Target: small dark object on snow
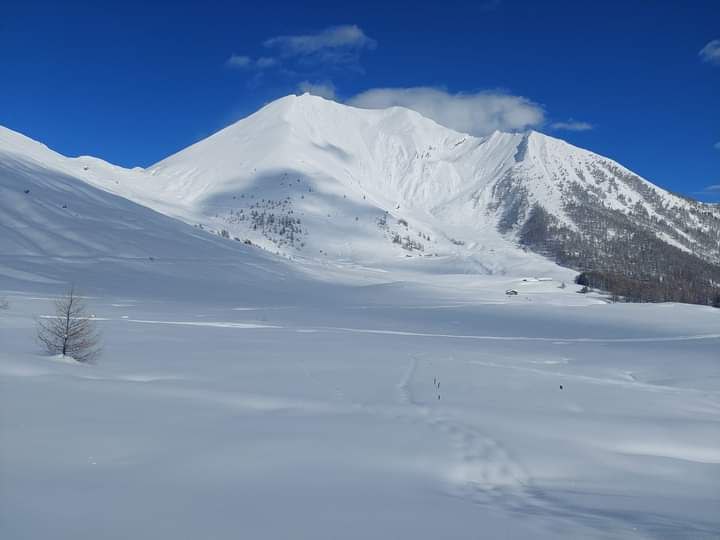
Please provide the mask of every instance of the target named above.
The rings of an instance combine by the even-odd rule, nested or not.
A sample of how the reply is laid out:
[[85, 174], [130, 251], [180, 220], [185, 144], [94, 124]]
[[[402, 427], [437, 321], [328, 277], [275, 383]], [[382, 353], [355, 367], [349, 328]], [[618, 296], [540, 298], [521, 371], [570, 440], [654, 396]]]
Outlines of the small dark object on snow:
[[561, 385], [559, 386], [560, 390], [563, 390], [563, 385]]
[[25, 194], [29, 194], [30, 192], [30, 190], [29, 189], [25, 189], [24, 192]]

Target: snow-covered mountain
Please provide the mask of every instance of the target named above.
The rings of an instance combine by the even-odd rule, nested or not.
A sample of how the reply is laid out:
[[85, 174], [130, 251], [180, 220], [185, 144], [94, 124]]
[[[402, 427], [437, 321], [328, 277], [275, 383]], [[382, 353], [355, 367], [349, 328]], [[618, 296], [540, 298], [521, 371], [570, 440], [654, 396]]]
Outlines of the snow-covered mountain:
[[482, 139], [447, 129], [413, 111], [398, 107], [381, 110], [358, 109], [307, 94], [279, 99], [246, 118], [144, 170], [126, 170], [92, 158], [64, 159], [61, 169], [101, 189], [232, 240], [251, 243], [293, 259], [331, 261], [396, 269], [401, 267], [448, 273], [463, 272], [524, 274], [555, 271], [553, 261], [572, 268], [618, 270], [647, 263], [657, 275], [662, 275], [661, 260], [691, 261], [705, 275], [720, 261], [720, 207], [683, 198], [661, 189], [613, 161], [540, 133], [495, 133]]

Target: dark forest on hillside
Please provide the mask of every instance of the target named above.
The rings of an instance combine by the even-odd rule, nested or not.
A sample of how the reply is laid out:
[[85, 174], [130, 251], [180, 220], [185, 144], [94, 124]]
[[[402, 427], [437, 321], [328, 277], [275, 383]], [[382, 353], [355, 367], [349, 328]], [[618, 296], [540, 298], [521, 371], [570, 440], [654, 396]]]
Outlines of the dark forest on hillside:
[[601, 206], [586, 206], [573, 217], [584, 225], [578, 231], [562, 226], [537, 203], [531, 209], [527, 220], [520, 232], [521, 244], [554, 260], [561, 265], [579, 270], [578, 284], [607, 291], [612, 299], [633, 302], [679, 302], [720, 307], [720, 266], [661, 241], [652, 231], [639, 227], [623, 214], [609, 211]]

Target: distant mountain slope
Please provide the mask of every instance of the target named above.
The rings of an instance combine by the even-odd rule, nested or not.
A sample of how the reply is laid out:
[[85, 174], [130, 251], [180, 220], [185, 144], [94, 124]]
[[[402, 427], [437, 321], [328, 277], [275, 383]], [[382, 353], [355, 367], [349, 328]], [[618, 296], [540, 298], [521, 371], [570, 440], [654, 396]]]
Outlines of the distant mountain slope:
[[558, 272], [558, 267], [544, 258], [518, 249], [516, 242], [499, 235], [492, 220], [470, 209], [466, 219], [448, 220], [435, 210], [471, 189], [468, 179], [479, 186], [486, 182], [491, 167], [500, 168], [503, 160], [512, 160], [513, 149], [506, 149], [506, 156], [492, 150], [498, 145], [484, 143], [447, 129], [408, 109], [396, 108], [383, 111], [364, 111], [307, 95], [283, 98], [232, 126], [149, 168], [146, 174], [93, 175], [84, 175], [90, 182], [198, 226], [244, 240], [292, 258], [337, 261], [388, 268], [412, 266], [432, 272], [499, 273]]
[[642, 283], [662, 281], [670, 291], [679, 281], [711, 293], [720, 279], [720, 207], [668, 193], [611, 160], [540, 133], [495, 133], [481, 139], [447, 129], [411, 110], [398, 107], [382, 110], [358, 109], [306, 94], [279, 99], [244, 119], [145, 170], [125, 170], [89, 157], [63, 161], [63, 167], [72, 169], [72, 175], [98, 187], [224, 237], [248, 242], [293, 259], [350, 263], [390, 270], [409, 267], [431, 273], [562, 274], [554, 263], [578, 270], [592, 270]]
[[364, 110], [345, 106], [311, 95], [284, 97], [243, 120], [161, 162], [149, 170], [159, 179], [153, 188], [199, 211], [232, 206], [232, 195], [269, 192], [277, 196], [315, 187], [325, 195], [348, 198], [362, 207], [373, 207], [399, 214], [416, 212], [423, 222], [440, 223], [447, 228], [458, 226], [476, 236], [487, 229], [488, 222], [508, 237], [517, 239], [534, 205], [538, 204], [561, 224], [580, 231], [587, 228], [582, 212], [589, 205], [629, 217], [637, 226], [653, 233], [662, 241], [713, 262], [720, 262], [720, 207], [697, 202], [666, 192], [611, 160], [539, 133], [511, 134], [497, 132], [486, 138], [476, 138], [446, 129], [408, 109]]
[[2, 130], [0, 136], [0, 224], [7, 233], [0, 236], [0, 250], [4, 256], [122, 257], [135, 258], [174, 256], [191, 253], [201, 257], [209, 253], [219, 246], [226, 247], [213, 236], [203, 235], [182, 223], [128, 200], [98, 189], [71, 175], [62, 157], [34, 142], [8, 130]]
[[[167, 287], [165, 294], [172, 294], [172, 288], [182, 287], [205, 271], [212, 274], [218, 288], [251, 284], [254, 289], [271, 288], [273, 274], [287, 273], [288, 269], [257, 250], [252, 250], [235, 242], [228, 242], [136, 203], [93, 186], [74, 175], [73, 170], [85, 171], [88, 161], [65, 158], [42, 145], [10, 130], [0, 128], [0, 270], [0, 286], [11, 287], [28, 281], [55, 291], [57, 287], [73, 280], [83, 291], [110, 287], [117, 291]], [[210, 293], [209, 287], [198, 287], [198, 294]], [[98, 166], [104, 162], [87, 158]], [[117, 169], [105, 163], [108, 170]], [[228, 294], [220, 290], [217, 294]]]
[[[233, 235], [248, 235], [266, 248], [296, 255], [321, 254], [376, 263], [391, 256], [437, 256], [474, 262], [475, 272], [512, 272], [538, 264], [517, 249], [520, 245], [573, 269], [600, 271], [644, 283], [655, 281], [666, 283], [652, 298], [688, 299], [708, 296], [720, 279], [720, 207], [668, 193], [611, 160], [535, 131], [523, 134], [494, 133], [482, 139], [454, 132], [408, 109], [362, 110], [308, 95], [284, 97], [243, 120], [151, 167], [157, 199], [181, 200], [197, 219], [201, 216]], [[695, 290], [674, 295], [679, 288]]]

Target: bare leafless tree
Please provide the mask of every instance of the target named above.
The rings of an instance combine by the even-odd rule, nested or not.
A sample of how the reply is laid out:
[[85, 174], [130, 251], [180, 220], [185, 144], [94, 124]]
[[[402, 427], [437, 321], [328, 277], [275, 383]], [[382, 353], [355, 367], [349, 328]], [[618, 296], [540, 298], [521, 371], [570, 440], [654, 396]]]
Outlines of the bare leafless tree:
[[37, 319], [37, 335], [39, 340], [46, 348], [50, 354], [68, 356], [80, 362], [90, 362], [96, 359], [100, 352], [100, 337], [94, 320], [87, 310], [86, 304], [77, 294], [73, 286], [66, 294], [55, 302], [55, 315]]

